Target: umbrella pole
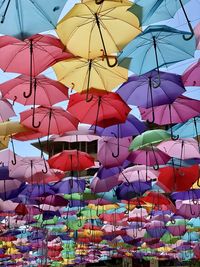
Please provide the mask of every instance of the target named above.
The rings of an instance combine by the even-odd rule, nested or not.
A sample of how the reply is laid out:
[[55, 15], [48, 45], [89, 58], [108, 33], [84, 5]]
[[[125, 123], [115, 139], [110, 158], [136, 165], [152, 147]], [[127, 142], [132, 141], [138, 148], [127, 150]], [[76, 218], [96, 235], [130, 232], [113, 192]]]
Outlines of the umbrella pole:
[[11, 0], [8, 0], [8, 2], [3, 15], [2, 14], [1, 24], [3, 24], [5, 19], [5, 17], [7, 13]]
[[115, 159], [116, 158], [118, 157], [120, 152], [119, 149], [119, 144], [120, 146], [119, 142], [120, 128], [118, 123], [117, 125], [117, 136], [116, 134], [112, 132], [112, 133], [115, 137], [116, 139], [117, 137], [117, 152], [115, 155], [112, 151], [112, 155]]
[[194, 124], [196, 135], [196, 137], [198, 144], [199, 147], [199, 139], [198, 135], [200, 134], [198, 132], [196, 119], [194, 116], [193, 121], [194, 119]]
[[112, 65], [109, 60], [109, 56], [108, 56], [105, 44], [103, 37], [103, 35], [101, 29], [99, 18], [97, 13], [93, 14], [95, 15], [95, 18], [96, 22], [99, 32], [101, 40], [103, 47], [104, 57], [105, 55], [106, 61], [108, 66], [111, 67], [111, 68], [116, 66], [118, 62], [116, 57], [114, 57], [115, 61]]
[[148, 80], [150, 92], [151, 101], [152, 115], [152, 121], [147, 120], [147, 122], [151, 124], [154, 123], [155, 119], [154, 107], [153, 100], [152, 84], [152, 80], [151, 77], [148, 77]]
[[161, 84], [160, 73], [158, 61], [157, 47], [156, 40], [155, 36], [153, 36], [153, 44], [155, 55], [157, 69], [158, 79], [158, 83], [153, 83], [153, 87], [156, 88], [158, 88], [160, 85]]
[[100, 97], [99, 95], [98, 100], [97, 113], [96, 118], [94, 132], [94, 134], [96, 134], [96, 130], [98, 121], [99, 111], [100, 113], [101, 99], [101, 95]]
[[191, 36], [190, 34], [188, 38], [186, 35], [183, 35], [183, 39], [187, 41], [191, 39], [192, 39], [192, 38], [194, 35], [194, 31], [190, 21], [187, 15], [186, 11], [182, 2], [182, 0], [179, 0], [181, 7], [187, 22], [189, 28], [191, 33]]
[[47, 139], [47, 149], [49, 156], [50, 154], [50, 142], [49, 138], [50, 132], [51, 122], [52, 114], [52, 110], [50, 107], [49, 120], [48, 126]]
[[172, 117], [171, 110], [171, 106], [169, 103], [168, 108], [169, 106], [169, 110], [170, 124], [171, 138], [173, 140], [178, 140], [179, 139], [179, 135], [175, 136], [173, 135], [172, 124]]
[[41, 124], [40, 120], [36, 126], [35, 121], [35, 110], [36, 96], [37, 82], [36, 77], [34, 80], [34, 94], [33, 105], [33, 109], [32, 122], [32, 126], [35, 128], [39, 128]]
[[24, 98], [28, 98], [32, 95], [32, 91], [33, 75], [32, 71], [33, 63], [33, 41], [34, 40], [30, 39], [30, 89], [28, 94], [27, 94], [24, 92], [23, 94]]
[[92, 101], [93, 97], [93, 95], [91, 95], [90, 99], [89, 96], [90, 80], [91, 73], [92, 63], [92, 59], [89, 60], [88, 73], [88, 78], [87, 85], [86, 98], [86, 102], [88, 102]]
[[153, 166], [154, 171], [155, 170], [158, 170], [159, 169], [159, 165], [157, 160], [154, 148], [152, 144], [151, 145], [152, 150], [156, 163], [157, 164]]
[[13, 160], [11, 161], [13, 165], [16, 165], [17, 161], [16, 163], [16, 157], [14, 145], [13, 139], [11, 134], [10, 139], [11, 143], [13, 152]]

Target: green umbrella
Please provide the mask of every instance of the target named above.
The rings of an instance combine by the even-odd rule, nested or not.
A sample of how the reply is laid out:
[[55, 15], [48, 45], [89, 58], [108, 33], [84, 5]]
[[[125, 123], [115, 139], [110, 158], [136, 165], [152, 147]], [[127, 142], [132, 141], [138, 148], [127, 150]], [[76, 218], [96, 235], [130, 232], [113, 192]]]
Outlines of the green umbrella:
[[77, 230], [83, 227], [86, 221], [87, 220], [80, 219], [76, 220], [78, 219], [74, 220], [75, 219], [71, 220], [70, 221], [70, 217], [68, 221], [66, 224], [71, 230]]
[[153, 146], [151, 145], [155, 145], [163, 141], [168, 140], [172, 137], [170, 135], [167, 131], [159, 129], [155, 129], [157, 130], [149, 130], [145, 132], [140, 135], [136, 136], [132, 142], [129, 148], [129, 150], [134, 150], [143, 149]]

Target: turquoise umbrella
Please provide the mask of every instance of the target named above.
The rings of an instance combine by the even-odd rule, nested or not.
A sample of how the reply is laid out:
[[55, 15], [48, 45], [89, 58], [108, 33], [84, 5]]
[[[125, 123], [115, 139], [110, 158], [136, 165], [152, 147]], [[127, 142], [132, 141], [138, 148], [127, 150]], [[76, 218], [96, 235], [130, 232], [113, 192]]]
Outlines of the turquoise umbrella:
[[128, 68], [136, 74], [141, 75], [153, 70], [157, 69], [158, 74], [158, 78], [157, 85], [154, 85], [154, 87], [159, 87], [160, 83], [159, 67], [167, 67], [173, 64], [190, 58], [194, 56], [196, 46], [195, 37], [187, 41], [183, 39], [183, 36], [191, 34], [187, 32], [180, 31], [165, 25], [154, 25], [146, 28], [143, 33], [139, 35], [128, 44], [121, 53], [118, 58], [119, 64], [123, 67]]
[[[174, 17], [175, 13], [181, 8], [188, 24], [191, 34], [191, 35], [183, 38], [190, 39], [194, 34], [194, 33], [193, 29], [186, 12], [184, 5], [185, 4], [191, 0], [139, 0], [135, 0], [135, 4], [131, 7], [128, 10], [132, 13], [137, 15], [140, 19], [142, 25], [146, 25], [165, 20]], [[141, 13], [141, 7], [142, 9], [142, 16]]]
[[28, 37], [34, 34], [56, 28], [57, 21], [65, 4], [67, 0], [58, 0], [54, 1], [44, 0], [0, 0], [0, 33], [13, 36], [19, 39], [23, 40]]

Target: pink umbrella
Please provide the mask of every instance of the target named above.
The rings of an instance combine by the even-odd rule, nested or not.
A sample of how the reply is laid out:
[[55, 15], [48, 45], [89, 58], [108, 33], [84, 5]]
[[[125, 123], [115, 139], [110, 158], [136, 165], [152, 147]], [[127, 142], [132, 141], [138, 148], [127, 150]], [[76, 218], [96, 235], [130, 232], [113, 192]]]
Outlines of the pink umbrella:
[[43, 75], [36, 76], [33, 81], [34, 89], [34, 93], [28, 98], [24, 97], [24, 94], [27, 95], [30, 89], [30, 77], [25, 75], [21, 75], [16, 78], [8, 81], [2, 84], [1, 85], [1, 91], [3, 96], [8, 99], [15, 101], [24, 105], [31, 105], [33, 104], [51, 106], [54, 104], [68, 99], [68, 88], [59, 82], [48, 78]]
[[16, 165], [12, 166], [10, 169], [10, 177], [15, 178], [17, 178], [22, 180], [26, 179], [25, 180], [31, 177], [36, 173], [38, 172], [42, 172], [47, 173], [49, 167], [47, 162], [39, 157], [25, 157], [27, 158], [23, 158], [19, 161], [17, 161]]
[[[38, 128], [38, 131], [49, 136], [51, 134], [59, 134], [63, 133], [67, 131], [71, 131], [77, 129], [79, 121], [72, 115], [71, 114], [60, 107], [48, 107], [40, 106], [35, 109], [35, 115], [33, 118], [33, 110], [27, 110], [21, 113], [20, 112], [21, 123], [25, 126], [34, 130], [34, 128]], [[35, 125], [35, 121], [37, 121], [38, 125]]]
[[[6, 150], [0, 151], [0, 163], [1, 163], [5, 166], [10, 166], [10, 165], [12, 166], [11, 160], [12, 161], [14, 157], [14, 153], [11, 150], [7, 149]], [[23, 158], [15, 154], [16, 160], [19, 160]]]
[[[155, 118], [154, 122], [159, 125], [165, 125], [184, 122], [191, 118], [192, 118], [199, 115], [200, 113], [200, 101], [188, 98], [189, 97], [181, 96], [176, 99], [172, 104], [163, 105], [154, 107]], [[141, 107], [139, 108], [143, 120], [148, 120], [150, 121], [152, 117], [152, 109], [150, 108], [146, 109]], [[173, 139], [173, 133], [171, 127], [171, 135]]]
[[199, 76], [200, 68], [200, 60], [197, 60], [199, 61], [189, 66], [185, 71], [182, 76], [182, 80], [185, 86], [200, 86], [200, 74]]
[[200, 203], [197, 203], [191, 200], [176, 200], [176, 207], [177, 211], [176, 214], [180, 215], [187, 219], [196, 218], [200, 216]]
[[153, 169], [149, 168], [146, 167], [148, 166], [142, 165], [138, 165], [140, 166], [135, 166], [127, 168], [124, 170], [123, 170], [119, 176], [118, 180], [122, 182], [126, 182], [128, 181], [129, 183], [137, 181], [144, 182], [157, 178], [159, 174], [159, 172]]
[[198, 23], [194, 29], [194, 33], [196, 38], [196, 49], [200, 49], [200, 23]]
[[119, 181], [118, 180], [116, 176], [111, 176], [113, 177], [109, 177], [105, 179], [101, 179], [97, 177], [94, 177], [94, 178], [91, 183], [90, 186], [91, 189], [93, 193], [107, 192], [114, 188], [116, 186], [121, 182]]
[[[130, 153], [128, 149], [132, 140], [132, 138], [128, 137], [123, 138], [119, 138], [119, 140], [116, 138], [106, 137], [104, 137], [99, 140], [98, 141], [98, 156], [97, 154], [98, 159], [103, 166], [107, 168], [109, 168], [117, 166], [124, 164], [123, 163], [129, 155]], [[118, 147], [118, 141], [119, 143], [119, 155], [118, 157], [114, 157], [113, 154], [117, 151]]]
[[0, 98], [0, 122], [2, 122], [6, 121], [11, 117], [16, 116], [15, 112], [14, 111], [12, 106], [6, 99]]
[[170, 159], [170, 157], [168, 155], [156, 148], [152, 149], [154, 150], [139, 150], [131, 152], [131, 153], [127, 159], [131, 162], [135, 164], [139, 164], [143, 165], [144, 164], [148, 166], [161, 165], [165, 165]]
[[29, 93], [23, 96], [28, 97], [32, 94], [32, 78], [36, 76], [49, 67], [58, 61], [64, 58], [71, 58], [73, 55], [67, 52], [62, 52], [66, 49], [59, 39], [52, 35], [45, 35], [37, 34], [28, 38], [23, 41], [10, 36], [0, 36], [0, 59], [1, 57], [0, 67], [5, 71], [10, 72], [14, 72], [31, 76], [30, 77], [30, 89]]
[[170, 156], [171, 157], [179, 158], [180, 159], [184, 160], [194, 158], [200, 158], [199, 148], [198, 143], [195, 139], [189, 138], [186, 139], [172, 140], [161, 142], [157, 147], [159, 149]]

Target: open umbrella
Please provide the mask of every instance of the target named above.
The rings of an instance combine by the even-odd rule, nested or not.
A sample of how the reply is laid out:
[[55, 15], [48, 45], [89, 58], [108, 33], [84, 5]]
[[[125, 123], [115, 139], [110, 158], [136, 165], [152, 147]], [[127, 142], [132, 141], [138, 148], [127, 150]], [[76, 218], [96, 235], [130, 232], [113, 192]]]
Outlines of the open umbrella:
[[[72, 57], [72, 53], [64, 52], [65, 47], [64, 46], [59, 39], [52, 35], [48, 35], [36, 34], [22, 41], [10, 36], [0, 36], [0, 55], [1, 59], [0, 66], [4, 71], [10, 72], [14, 72], [30, 76], [30, 89], [27, 95], [24, 92], [24, 97], [30, 97], [32, 93], [33, 89], [33, 78], [52, 65], [62, 58], [67, 58]], [[23, 62], [23, 64], [20, 63]]]
[[[7, 0], [5, 1], [1, 1], [0, 12], [1, 16], [0, 21], [1, 22], [0, 27], [0, 32], [7, 35], [11, 35], [23, 40], [23, 39], [36, 33], [45, 31], [56, 28], [56, 24], [62, 10], [67, 0], [59, 0], [55, 2], [48, 2], [48, 0], [41, 1], [37, 0], [29, 1], [24, 0], [16, 1]], [[9, 25], [12, 24], [12, 27]]]
[[[183, 35], [190, 35], [190, 33], [174, 29], [165, 25], [153, 25], [148, 27], [138, 36], [133, 40], [123, 49], [123, 53], [120, 54], [118, 59], [121, 66], [128, 68], [138, 75], [144, 74], [152, 70], [157, 69], [158, 78], [157, 79], [157, 85], [160, 84], [160, 77], [159, 68], [163, 66], [167, 67], [173, 64], [186, 59], [193, 57], [195, 49], [195, 42], [194, 37], [188, 41], [183, 39]], [[134, 63], [137, 62], [137, 64]]]
[[199, 75], [200, 65], [200, 60], [197, 61], [197, 62], [191, 65], [186, 69], [182, 75], [182, 80], [185, 86], [200, 86], [200, 79]]
[[191, 34], [190, 36], [184, 36], [184, 39], [188, 40], [192, 38], [194, 34], [194, 31], [191, 24], [185, 9], [184, 4], [185, 4], [190, 1], [188, 0], [151, 0], [147, 2], [144, 0], [136, 0], [135, 3], [136, 5], [134, 5], [128, 9], [128, 10], [134, 14], [136, 14], [140, 12], [140, 8], [138, 11], [138, 5], [142, 8], [141, 23], [142, 25], [146, 25], [154, 23], [160, 21], [172, 18], [175, 14], [177, 10], [181, 8], [183, 12], [189, 27]]
[[[104, 128], [114, 124], [121, 123], [125, 122], [129, 112], [130, 112], [130, 108], [128, 106], [121, 98], [118, 94], [111, 92], [105, 92], [104, 90], [100, 90], [92, 89], [89, 93], [89, 97], [92, 98], [90, 102], [85, 101], [86, 97], [86, 93], [78, 94], [78, 93], [71, 95], [69, 101], [67, 110], [76, 116], [79, 120], [81, 122], [89, 124], [92, 124], [96, 126], [104, 127]], [[94, 132], [96, 132], [96, 128], [95, 126]]]
[[[117, 62], [115, 60], [114, 64], [109, 61], [109, 55], [112, 53], [118, 52], [131, 40], [140, 33], [139, 22], [138, 18], [133, 14], [126, 12], [130, 5], [129, 3], [112, 1], [106, 1], [101, 5], [97, 5], [92, 1], [88, 1], [90, 2], [76, 4], [66, 16], [58, 23], [57, 30], [58, 35], [69, 51], [77, 55], [87, 59], [92, 59], [102, 55], [105, 56], [107, 62], [110, 67], [114, 66]], [[76, 45], [80, 39], [83, 40], [81, 47]], [[118, 33], [120, 29], [120, 36]]]

